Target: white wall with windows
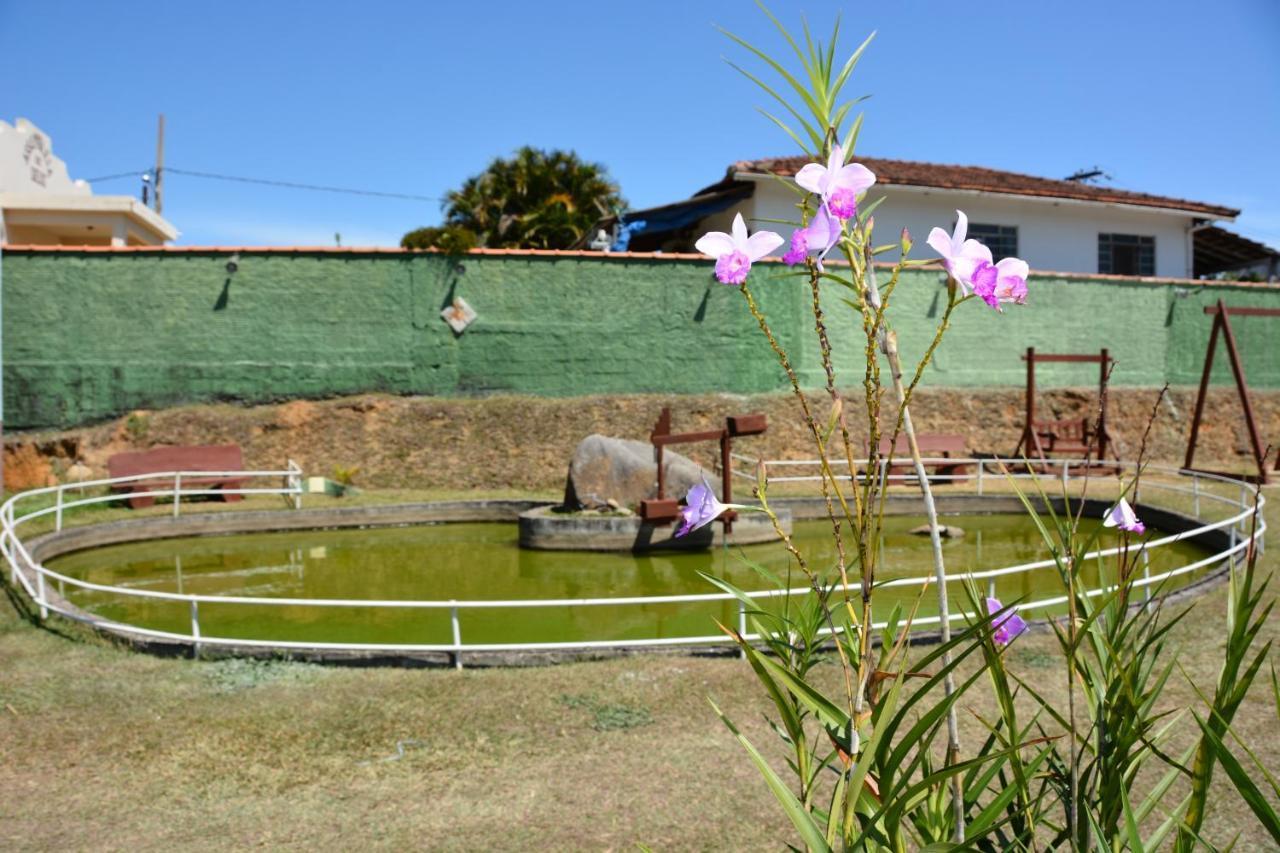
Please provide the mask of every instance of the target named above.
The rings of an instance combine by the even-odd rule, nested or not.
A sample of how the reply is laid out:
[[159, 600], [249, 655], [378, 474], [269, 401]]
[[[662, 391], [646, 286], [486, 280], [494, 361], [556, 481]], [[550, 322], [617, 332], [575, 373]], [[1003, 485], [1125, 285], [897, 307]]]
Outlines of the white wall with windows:
[[[910, 230], [914, 244], [912, 257], [927, 258], [933, 254], [924, 241], [932, 227], [939, 226], [950, 232], [955, 222], [955, 209], [965, 210], [971, 224], [989, 229], [977, 236], [992, 245], [997, 260], [1005, 254], [996, 246], [1016, 246], [1016, 255], [1027, 261], [1034, 270], [1085, 273], [1106, 272], [1176, 278], [1192, 277], [1191, 231], [1195, 217], [1192, 213], [1130, 206], [894, 185], [872, 187], [866, 200], [887, 197], [875, 211], [875, 243], [896, 243], [903, 226]], [[765, 220], [797, 219], [797, 196], [772, 177], [750, 176], [757, 183], [753, 197], [705, 221], [707, 230], [727, 230], [735, 212], [742, 212], [752, 230], [765, 227], [789, 236], [791, 229]], [[1100, 259], [1100, 234], [1105, 248]]]

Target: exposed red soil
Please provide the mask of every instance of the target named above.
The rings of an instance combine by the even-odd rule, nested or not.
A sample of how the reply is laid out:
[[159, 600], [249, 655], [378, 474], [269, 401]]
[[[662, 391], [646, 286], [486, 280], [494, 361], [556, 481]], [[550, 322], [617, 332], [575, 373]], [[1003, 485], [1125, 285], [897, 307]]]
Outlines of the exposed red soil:
[[[555, 490], [563, 486], [569, 458], [578, 441], [593, 432], [645, 441], [662, 405], [671, 406], [676, 431], [715, 428], [729, 414], [762, 411], [770, 417], [767, 434], [740, 440], [741, 452], [773, 458], [812, 458], [813, 450], [794, 398], [786, 393], [745, 397], [726, 395], [636, 395], [569, 398], [497, 397], [466, 399], [373, 395], [257, 406], [206, 405], [132, 414], [106, 423], [64, 431], [5, 436], [5, 483], [10, 489], [46, 485], [52, 477], [70, 480], [69, 468], [78, 459], [99, 477], [112, 453], [165, 444], [239, 443], [250, 468], [276, 468], [292, 457], [308, 474], [332, 476], [335, 468], [358, 468], [357, 483], [367, 487]], [[1022, 390], [919, 390], [911, 404], [917, 431], [962, 434], [970, 452], [1012, 454], [1021, 430], [1023, 399]], [[1196, 463], [1246, 471], [1251, 463], [1248, 437], [1234, 391], [1217, 388], [1210, 397]], [[1149, 443], [1150, 459], [1163, 462], [1182, 462], [1195, 394], [1194, 389], [1174, 389], [1158, 408]], [[1157, 396], [1156, 389], [1116, 389], [1111, 392], [1109, 424], [1121, 458], [1134, 459]], [[1096, 405], [1094, 392], [1070, 389], [1045, 392], [1038, 403], [1043, 417], [1084, 416]], [[1280, 442], [1280, 392], [1255, 392], [1253, 400], [1263, 442]], [[846, 406], [858, 448], [866, 435], [860, 396], [852, 392]], [[709, 466], [716, 456], [713, 444], [680, 449]], [[824, 418], [831, 405], [824, 394], [812, 394], [812, 408]]]

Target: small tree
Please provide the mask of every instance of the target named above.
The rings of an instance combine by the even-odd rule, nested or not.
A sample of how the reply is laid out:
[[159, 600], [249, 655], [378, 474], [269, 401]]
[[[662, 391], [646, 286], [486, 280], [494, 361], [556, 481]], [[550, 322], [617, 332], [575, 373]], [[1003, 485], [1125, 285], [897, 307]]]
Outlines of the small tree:
[[625, 203], [604, 165], [582, 161], [574, 151], [548, 151], [524, 146], [511, 159], [495, 158], [487, 170], [466, 180], [461, 188], [447, 194], [445, 225], [439, 229], [422, 229], [406, 234], [401, 245], [410, 248], [458, 248], [467, 231], [483, 247], [500, 248], [565, 249], [577, 243], [599, 219], [625, 207]]

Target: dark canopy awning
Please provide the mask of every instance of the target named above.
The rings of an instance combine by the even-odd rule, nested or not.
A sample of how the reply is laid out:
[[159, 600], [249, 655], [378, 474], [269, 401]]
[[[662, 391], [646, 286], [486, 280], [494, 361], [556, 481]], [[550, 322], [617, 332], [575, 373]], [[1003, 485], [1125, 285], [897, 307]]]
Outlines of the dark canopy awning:
[[[711, 214], [724, 210], [752, 195], [754, 184], [743, 182], [677, 202], [647, 209], [626, 211], [621, 217], [624, 223], [645, 223], [632, 232], [628, 249], [632, 251], [691, 251], [692, 245], [691, 230], [701, 221]], [[609, 217], [601, 220], [589, 232], [592, 236], [581, 241], [581, 245], [574, 248], [584, 248], [601, 228], [610, 234], [619, 217]]]
[[1193, 238], [1193, 269], [1195, 278], [1217, 273], [1240, 270], [1268, 260], [1274, 274], [1280, 254], [1277, 250], [1216, 226], [1195, 230]]

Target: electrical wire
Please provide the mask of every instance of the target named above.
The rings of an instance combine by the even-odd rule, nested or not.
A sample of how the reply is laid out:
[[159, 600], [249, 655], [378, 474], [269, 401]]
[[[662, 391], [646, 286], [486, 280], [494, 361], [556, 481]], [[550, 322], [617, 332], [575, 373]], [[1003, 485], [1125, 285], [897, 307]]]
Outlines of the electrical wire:
[[[317, 185], [278, 180], [229, 175], [168, 167], [163, 167], [164, 172], [193, 177], [305, 190], [419, 201], [441, 201], [439, 197], [429, 197], [420, 195]], [[89, 183], [97, 183], [152, 174], [152, 169], [120, 173], [88, 179]]]
[[165, 167], [164, 171], [176, 174], [187, 176], [298, 189], [368, 196], [424, 201], [439, 201], [439, 197], [430, 197], [419, 195], [317, 185], [269, 179], [253, 178]]
[[115, 180], [127, 177], [135, 177], [148, 173], [144, 170], [142, 171], [132, 171], [88, 179], [88, 183], [97, 183]]

